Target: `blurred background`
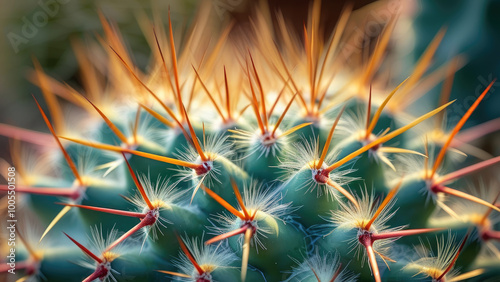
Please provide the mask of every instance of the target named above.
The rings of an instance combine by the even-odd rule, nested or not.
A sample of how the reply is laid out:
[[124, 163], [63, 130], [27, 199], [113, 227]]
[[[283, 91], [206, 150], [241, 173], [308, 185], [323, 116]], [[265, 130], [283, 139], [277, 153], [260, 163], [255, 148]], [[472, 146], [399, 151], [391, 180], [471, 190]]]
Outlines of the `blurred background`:
[[[60, 81], [64, 81], [73, 86], [80, 84], [78, 67], [70, 41], [77, 38], [83, 42], [103, 32], [98, 14], [100, 10], [109, 19], [116, 22], [137, 65], [143, 69], [147, 68], [151, 53], [138, 22], [138, 18], [151, 16], [154, 10], [167, 18], [168, 9], [171, 9], [173, 26], [188, 26], [202, 0], [164, 1], [104, 0], [99, 1], [53, 0], [23, 0], [15, 1], [1, 0], [0, 21], [2, 39], [0, 43], [0, 122], [26, 128], [46, 130], [30, 94], [40, 95], [40, 90], [28, 80], [28, 73], [33, 67], [33, 57], [37, 59], [48, 74]], [[447, 28], [446, 34], [436, 54], [435, 61], [437, 65], [442, 64], [458, 54], [464, 54], [467, 64], [457, 72], [453, 84], [451, 99], [459, 99], [448, 112], [450, 122], [456, 122], [490, 82], [500, 75], [500, 1], [490, 0], [401, 0], [402, 12], [398, 25], [402, 26], [393, 43], [402, 69], [394, 80], [401, 81], [409, 74], [416, 61], [436, 34], [443, 26]], [[380, 25], [386, 22], [387, 16], [383, 10], [376, 10], [379, 4], [369, 0], [349, 1], [322, 1], [322, 24], [327, 34], [333, 29], [342, 8], [348, 3], [352, 3], [355, 10], [364, 9], [363, 15], [367, 15]], [[212, 0], [213, 25], [221, 25], [231, 20], [242, 26], [250, 24], [248, 18], [253, 8], [260, 1], [242, 0]], [[306, 21], [310, 0], [269, 0], [271, 11], [280, 10], [299, 32]], [[500, 117], [500, 82], [496, 82], [480, 107], [474, 114], [466, 127]], [[480, 141], [480, 146], [498, 156], [499, 134], [494, 134]], [[441, 90], [439, 85], [419, 101], [436, 104]], [[0, 157], [8, 159], [8, 139], [0, 137]], [[360, 20], [359, 29], [368, 34], [366, 21]], [[388, 6], [389, 0], [382, 3]]]

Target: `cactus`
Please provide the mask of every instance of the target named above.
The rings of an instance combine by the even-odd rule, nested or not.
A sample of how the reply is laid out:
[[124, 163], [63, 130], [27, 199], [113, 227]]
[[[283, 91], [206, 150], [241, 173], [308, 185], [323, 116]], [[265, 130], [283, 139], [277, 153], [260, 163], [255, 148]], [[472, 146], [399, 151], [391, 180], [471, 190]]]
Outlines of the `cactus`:
[[[182, 46], [177, 43], [169, 17], [167, 32], [158, 20], [148, 37], [154, 56], [149, 73], [143, 73], [135, 67], [116, 28], [103, 17], [104, 37], [100, 51], [107, 56], [106, 64], [77, 48], [83, 76], [84, 94], [47, 76], [36, 61], [33, 79], [41, 88], [47, 109], [34, 96], [34, 103], [50, 133], [42, 133], [1, 124], [2, 134], [13, 139], [11, 148], [12, 164], [2, 161], [2, 167], [16, 167], [15, 191], [9, 184], [0, 184], [0, 191], [16, 196], [20, 224], [8, 235], [17, 238], [15, 276], [8, 260], [0, 269], [8, 279], [60, 281], [370, 281], [414, 280], [453, 281], [498, 277], [498, 203], [498, 180], [470, 188], [462, 182], [467, 176], [499, 163], [500, 157], [470, 158], [464, 164], [461, 150], [478, 152], [478, 148], [461, 141], [481, 136], [492, 130], [479, 125], [471, 138], [462, 129], [493, 85], [493, 80], [450, 131], [443, 123], [450, 87], [444, 87], [440, 105], [414, 107], [421, 113], [411, 116], [406, 102], [418, 87], [445, 33], [438, 33], [409, 77], [388, 89], [381, 80], [387, 70], [382, 62], [397, 21], [389, 20], [366, 64], [345, 65], [340, 42], [352, 11], [347, 6], [330, 38], [323, 38], [319, 21], [320, 1], [313, 2], [301, 44], [282, 19], [276, 32], [263, 5], [255, 14], [253, 30], [243, 37], [229, 36], [230, 27], [217, 31], [206, 24], [208, 16], [202, 11]], [[451, 75], [436, 71], [430, 75], [450, 81]], [[67, 100], [70, 117], [61, 109], [60, 98]], [[218, 33], [215, 44], [208, 39]], [[6, 258], [12, 251], [1, 249]], [[32, 226], [43, 225], [42, 232]], [[236, 47], [245, 44], [245, 52]]]

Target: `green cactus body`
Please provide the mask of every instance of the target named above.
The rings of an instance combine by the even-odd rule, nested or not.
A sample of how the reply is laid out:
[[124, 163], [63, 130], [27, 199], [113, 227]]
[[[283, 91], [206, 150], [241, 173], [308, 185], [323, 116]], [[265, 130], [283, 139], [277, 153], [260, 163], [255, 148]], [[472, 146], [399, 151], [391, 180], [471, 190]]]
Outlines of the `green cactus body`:
[[244, 165], [246, 172], [254, 178], [266, 181], [272, 181], [278, 179], [281, 175], [281, 171], [279, 168], [280, 161], [279, 163], [280, 154], [274, 155], [262, 156], [257, 152], [252, 153], [247, 155], [244, 160]]
[[[348, 176], [362, 181], [355, 181], [350, 186], [351, 189], [357, 193], [360, 193], [362, 188], [365, 184], [372, 187], [378, 193], [383, 193], [387, 190], [386, 185], [386, 177], [385, 173], [387, 169], [386, 165], [381, 160], [376, 160], [377, 156], [372, 155], [377, 153], [370, 149], [369, 151], [364, 153], [359, 157], [355, 159], [355, 170]], [[355, 140], [351, 142], [344, 142], [351, 140], [346, 140], [336, 146], [343, 149], [342, 150], [339, 155], [340, 159], [361, 148], [365, 145], [359, 141]]]
[[342, 228], [336, 228], [335, 230], [320, 239], [317, 244], [327, 251], [332, 252], [336, 251], [343, 254], [340, 260], [343, 265], [347, 265], [347, 267], [351, 272], [359, 274], [361, 279], [370, 280], [372, 275], [369, 265], [358, 263], [353, 264], [350, 262], [356, 261], [360, 262], [366, 254], [360, 253], [365, 251], [358, 249], [360, 248], [358, 240], [358, 229]]
[[[197, 282], [270, 281], [454, 281], [500, 277], [498, 257], [488, 262], [488, 250], [498, 255], [498, 179], [486, 188], [466, 191], [462, 180], [500, 162], [500, 156], [465, 162], [456, 150], [488, 155], [471, 145], [461, 130], [496, 83], [492, 81], [445, 134], [441, 127], [414, 128], [425, 122], [443, 125], [447, 95], [437, 107], [416, 101], [410, 111], [425, 114], [410, 116], [409, 105], [421, 90], [454, 72], [451, 63], [436, 69], [431, 63], [445, 32], [438, 32], [412, 73], [403, 82], [393, 78], [393, 60], [383, 61], [393, 48], [391, 34], [396, 31], [393, 16], [377, 24], [384, 27], [377, 38], [370, 36], [367, 48], [345, 53], [358, 31], [345, 25], [360, 18], [371, 24], [369, 18], [350, 15], [352, 7], [346, 6], [332, 34], [324, 34], [320, 0], [312, 2], [309, 19], [297, 35], [279, 12], [275, 20], [262, 2], [244, 33], [211, 25], [208, 6], [203, 6], [192, 30], [175, 36], [171, 23], [165, 30], [162, 18], [154, 19], [153, 30], [145, 37], [152, 47], [152, 59], [145, 72], [135, 65], [117, 30], [102, 16], [104, 36], [98, 36], [103, 48], [91, 48], [88, 54], [76, 48], [88, 94], [75, 96], [75, 89], [47, 77], [35, 61], [34, 80], [43, 92], [48, 111], [35, 99], [36, 105], [50, 133], [37, 133], [0, 124], [1, 134], [24, 142], [12, 142], [12, 164], [0, 159], [0, 169], [15, 167], [20, 176], [15, 196], [25, 194], [26, 204], [17, 210], [43, 225], [44, 233], [28, 228], [10, 232], [18, 235], [20, 273], [7, 278], [24, 281], [188, 281]], [[66, 120], [56, 95], [74, 104], [83, 117], [77, 127]], [[8, 184], [0, 184], [0, 211], [9, 210], [12, 193]], [[496, 121], [470, 135], [474, 141], [500, 127]], [[44, 249], [35, 242], [58, 238], [57, 244]], [[44, 148], [31, 153], [26, 142]], [[374, 8], [387, 7], [391, 1], [381, 2]], [[11, 250], [1, 245], [2, 257]], [[452, 199], [461, 199], [469, 204], [456, 204]], [[83, 62], [85, 56], [98, 59]], [[9, 269], [3, 264], [0, 275]], [[0, 176], [8, 179], [10, 170]]]
[[323, 223], [321, 216], [325, 216], [332, 210], [337, 209], [337, 200], [330, 194], [338, 192], [330, 190], [334, 189], [324, 184], [313, 183], [313, 172], [309, 169], [304, 169], [296, 174], [289, 180], [283, 184], [282, 188], [285, 202], [293, 202], [294, 206], [299, 207], [296, 213], [298, 216], [297, 221], [307, 228], [317, 224]]
[[[284, 275], [282, 272], [291, 268], [293, 261], [288, 257], [299, 257], [305, 250], [304, 233], [298, 230], [290, 223], [286, 224], [280, 221], [275, 221], [270, 225], [264, 218], [258, 222], [258, 228], [270, 230], [270, 233], [265, 235], [268, 238], [258, 238], [266, 249], [257, 249], [254, 247], [250, 249], [249, 259], [249, 263], [264, 272], [267, 278], [276, 281], [282, 280]], [[229, 240], [229, 244], [239, 257], [242, 255], [242, 238], [234, 237]]]
[[[429, 218], [436, 207], [436, 204], [432, 200], [427, 198], [425, 189], [428, 189], [427, 184], [424, 180], [417, 178], [406, 178], [402, 183], [397, 199], [398, 211], [399, 216], [392, 218], [390, 223], [399, 226], [408, 224], [408, 218], [413, 218], [409, 225], [409, 228], [425, 228]], [[415, 206], [421, 207], [415, 210]]]
[[477, 260], [476, 261], [473, 266], [472, 265], [469, 269], [473, 270], [477, 269], [481, 269], [483, 270], [482, 275], [487, 282], [490, 278], [492, 282], [500, 276], [500, 261], [496, 258], [487, 256], [482, 258]]
[[198, 208], [175, 205], [170, 205], [164, 209], [160, 213], [163, 223], [168, 228], [166, 229], [161, 228], [161, 234], [157, 231], [157, 238], [153, 238], [152, 236], [148, 236], [148, 240], [150, 243], [153, 250], [163, 257], [167, 254], [171, 254], [172, 256], [177, 252], [178, 246], [173, 242], [176, 242], [176, 232], [182, 232], [191, 237], [200, 237], [202, 234], [202, 227], [208, 224], [204, 215]]
[[82, 280], [89, 274], [89, 270], [80, 266], [76, 263], [82, 260], [81, 254], [78, 250], [62, 249], [54, 249], [50, 252], [44, 254], [43, 259], [40, 264], [39, 272], [49, 281], [66, 281], [67, 277], [75, 277], [75, 280]]

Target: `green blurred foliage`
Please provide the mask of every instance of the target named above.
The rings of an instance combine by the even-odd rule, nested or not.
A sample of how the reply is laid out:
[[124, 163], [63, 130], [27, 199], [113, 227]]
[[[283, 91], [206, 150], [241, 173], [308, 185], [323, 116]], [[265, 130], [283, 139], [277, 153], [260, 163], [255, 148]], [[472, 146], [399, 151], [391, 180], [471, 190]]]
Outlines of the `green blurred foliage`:
[[0, 42], [0, 86], [1, 101], [0, 108], [0, 121], [26, 127], [30, 127], [32, 120], [32, 114], [19, 115], [18, 112], [26, 112], [30, 109], [34, 109], [30, 93], [40, 93], [39, 89], [27, 81], [27, 72], [33, 67], [32, 58], [39, 60], [42, 66], [47, 73], [60, 81], [64, 81], [72, 85], [79, 85], [78, 67], [70, 41], [77, 38], [85, 42], [90, 38], [102, 33], [102, 27], [99, 18], [98, 10], [118, 25], [124, 35], [125, 41], [138, 66], [145, 68], [151, 54], [137, 20], [138, 15], [145, 13], [151, 17], [152, 10], [164, 11], [166, 20], [169, 6], [172, 10], [172, 19], [175, 24], [180, 24], [187, 19], [191, 18], [197, 8], [197, 0], [179, 1], [143, 1], [125, 0], [121, 1], [113, 0], [100, 1], [88, 0], [81, 1], [71, 0], [51, 0], [29, 1], [9, 1], [3, 4], [0, 13], [0, 22], [3, 38]]
[[[447, 29], [446, 34], [436, 54], [435, 60], [437, 64], [444, 63], [459, 54], [464, 54], [468, 63], [460, 70], [456, 74], [450, 99], [458, 99], [448, 112], [449, 124], [454, 125], [473, 102], [492, 80], [500, 77], [500, 55], [498, 51], [500, 47], [500, 0], [484, 0], [480, 1], [472, 0], [421, 0], [416, 2], [419, 9], [413, 23], [416, 37], [413, 61], [417, 60], [439, 30], [443, 27]], [[499, 93], [500, 84], [498, 80], [492, 88], [491, 94], [486, 97], [485, 102], [477, 113], [466, 126], [471, 126], [500, 116], [500, 98]], [[436, 103], [442, 88], [436, 87], [426, 96]]]

